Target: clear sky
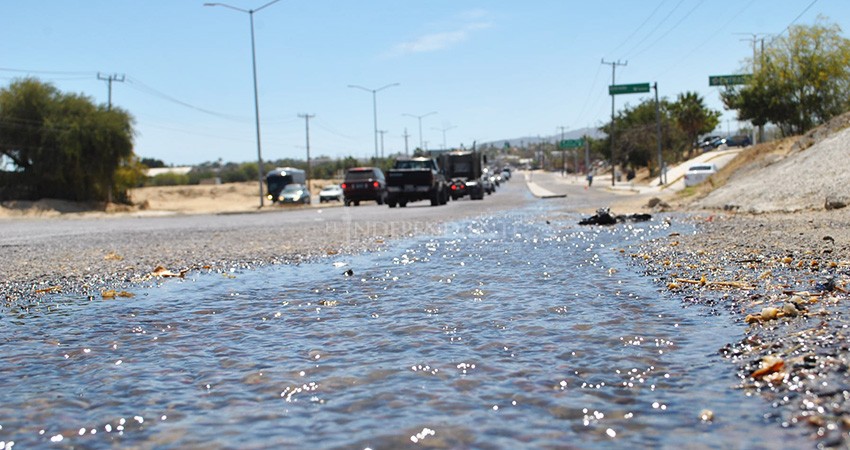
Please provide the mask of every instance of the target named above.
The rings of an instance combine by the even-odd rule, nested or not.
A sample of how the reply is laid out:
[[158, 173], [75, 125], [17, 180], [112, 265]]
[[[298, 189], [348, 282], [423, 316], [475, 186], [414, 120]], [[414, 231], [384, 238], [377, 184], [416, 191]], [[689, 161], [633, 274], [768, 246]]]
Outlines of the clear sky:
[[[610, 119], [611, 66], [601, 61], [618, 61], [616, 84], [658, 82], [660, 95], [672, 98], [685, 91], [698, 91], [710, 107], [722, 111], [718, 88], [708, 87], [708, 76], [745, 72], [744, 61], [753, 54], [752, 40], [781, 35], [790, 24], [814, 24], [819, 15], [842, 27], [846, 37], [850, 10], [849, 0], [371, 0], [281, 0], [254, 13], [263, 159], [305, 158], [305, 120], [298, 114], [309, 114], [311, 155], [368, 157], [375, 154], [372, 93], [348, 85], [375, 89], [398, 83], [377, 93], [378, 125], [386, 154], [404, 150], [406, 129], [411, 150], [419, 145], [419, 119], [412, 117], [437, 112], [422, 119], [422, 139], [431, 150], [447, 147], [531, 136], [556, 136], [560, 131], [599, 126]], [[50, 82], [64, 92], [82, 93], [100, 104], [108, 101], [108, 84], [97, 77], [119, 76], [112, 86], [112, 102], [135, 116], [135, 153], [177, 165], [219, 160], [238, 162], [257, 160], [249, 14], [221, 6], [204, 6], [204, 0], [0, 0], [0, 84], [5, 87], [15, 78], [31, 76]], [[247, 10], [265, 5], [271, 0], [227, 0], [226, 4]], [[734, 112], [723, 112], [722, 131], [737, 129]], [[643, 94], [617, 96], [617, 107], [640, 102]]]

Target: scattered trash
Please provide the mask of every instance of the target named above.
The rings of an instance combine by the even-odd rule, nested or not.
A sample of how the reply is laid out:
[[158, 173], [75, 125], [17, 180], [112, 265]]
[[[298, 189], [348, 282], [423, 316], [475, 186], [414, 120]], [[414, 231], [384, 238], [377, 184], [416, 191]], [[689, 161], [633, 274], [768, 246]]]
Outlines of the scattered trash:
[[709, 422], [713, 421], [714, 415], [713, 411], [706, 409], [702, 409], [704, 410], [700, 411], [699, 416], [700, 420], [704, 422]]
[[780, 372], [784, 366], [784, 361], [779, 357], [769, 355], [764, 357], [761, 362], [761, 367], [753, 372], [750, 376], [755, 379], [762, 379], [768, 375]]
[[116, 297], [127, 298], [131, 298], [135, 296], [135, 294], [126, 291], [106, 290], [102, 291], [101, 295], [104, 300], [115, 299]]
[[104, 256], [104, 260], [111, 261], [120, 261], [124, 259], [123, 256], [120, 255], [114, 252], [111, 252]]
[[578, 225], [611, 225], [623, 222], [642, 222], [651, 220], [652, 216], [649, 214], [642, 214], [638, 213], [629, 215], [614, 215], [611, 213], [609, 208], [599, 208], [594, 216], [580, 220]]
[[832, 277], [828, 277], [821, 281], [816, 283], [815, 287], [817, 291], [824, 292], [830, 292], [836, 289], [835, 279]]
[[49, 287], [36, 290], [35, 293], [37, 294], [54, 293], [59, 292], [63, 289], [62, 288], [61, 286], [53, 286]]
[[178, 272], [173, 272], [169, 270], [162, 266], [157, 266], [151, 273], [152, 276], [164, 278], [176, 277], [177, 278], [184, 278], [185, 274], [190, 269], [185, 269]]
[[674, 278], [675, 283], [671, 283], [669, 284], [675, 284], [677, 288], [679, 283], [708, 286], [711, 287], [730, 287], [748, 290], [754, 290], [755, 287], [745, 282], [733, 281], [709, 281], [704, 276], [699, 280], [681, 278]]

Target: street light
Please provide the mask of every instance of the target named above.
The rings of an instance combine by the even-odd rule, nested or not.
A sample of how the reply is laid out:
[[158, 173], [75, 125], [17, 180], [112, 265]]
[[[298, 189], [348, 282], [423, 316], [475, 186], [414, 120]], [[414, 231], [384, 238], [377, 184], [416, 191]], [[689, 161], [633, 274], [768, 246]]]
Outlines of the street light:
[[259, 199], [261, 209], [264, 205], [263, 186], [263, 164], [262, 160], [260, 124], [258, 99], [257, 72], [255, 45], [253, 14], [281, 0], [273, 0], [257, 8], [248, 10], [223, 3], [204, 3], [204, 6], [220, 6], [248, 14], [250, 19], [251, 44], [252, 60], [254, 101], [255, 111], [256, 136], [258, 165]]
[[446, 144], [446, 131], [456, 128], [458, 127], [454, 126], [445, 126], [442, 128], [433, 128], [434, 130], [443, 132], [442, 133], [443, 143], [443, 148], [441, 149], [445, 150], [447, 149]]
[[416, 115], [405, 113], [402, 115], [406, 116], [413, 117], [418, 119], [419, 131], [419, 138], [420, 144], [419, 146], [420, 150], [424, 150], [423, 144], [422, 123], [422, 118], [432, 115], [437, 114], [437, 111], [433, 111], [423, 115]]
[[376, 96], [377, 92], [381, 91], [388, 88], [400, 85], [400, 83], [392, 83], [377, 89], [370, 89], [362, 86], [356, 85], [348, 85], [349, 88], [354, 88], [366, 91], [372, 93], [373, 99], [374, 132], [375, 153], [375, 157], [378, 158], [378, 128], [377, 115]]

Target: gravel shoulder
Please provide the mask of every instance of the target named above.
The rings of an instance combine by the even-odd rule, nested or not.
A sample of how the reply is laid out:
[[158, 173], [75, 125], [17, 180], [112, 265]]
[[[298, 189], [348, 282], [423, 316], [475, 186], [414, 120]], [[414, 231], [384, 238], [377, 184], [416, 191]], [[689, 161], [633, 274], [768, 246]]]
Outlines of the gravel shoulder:
[[741, 342], [717, 343], [720, 354], [732, 363], [739, 376], [742, 395], [761, 395], [771, 407], [766, 419], [782, 427], [797, 427], [821, 448], [850, 448], [850, 295], [850, 208], [844, 207], [850, 195], [850, 174], [840, 162], [850, 157], [850, 115], [845, 115], [797, 140], [784, 144], [742, 164], [717, 188], [693, 198], [666, 198], [698, 225], [696, 235], [673, 235], [640, 249], [631, 255], [653, 276], [687, 303], [704, 305], [716, 314], [730, 314], [734, 319], [750, 324]]

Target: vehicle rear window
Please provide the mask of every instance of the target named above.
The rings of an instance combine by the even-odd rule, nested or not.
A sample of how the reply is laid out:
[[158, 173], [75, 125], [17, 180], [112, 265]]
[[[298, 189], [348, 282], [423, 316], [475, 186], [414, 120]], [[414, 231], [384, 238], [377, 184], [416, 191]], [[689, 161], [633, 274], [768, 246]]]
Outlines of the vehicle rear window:
[[431, 165], [430, 161], [406, 160], [401, 160], [396, 162], [395, 168], [400, 169], [430, 169]]
[[368, 180], [373, 177], [373, 172], [370, 170], [364, 170], [362, 171], [351, 171], [347, 172], [346, 176], [346, 180], [351, 181], [359, 181]]

